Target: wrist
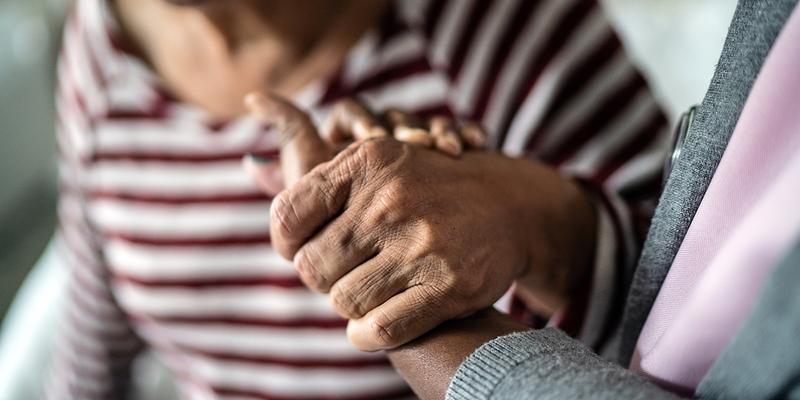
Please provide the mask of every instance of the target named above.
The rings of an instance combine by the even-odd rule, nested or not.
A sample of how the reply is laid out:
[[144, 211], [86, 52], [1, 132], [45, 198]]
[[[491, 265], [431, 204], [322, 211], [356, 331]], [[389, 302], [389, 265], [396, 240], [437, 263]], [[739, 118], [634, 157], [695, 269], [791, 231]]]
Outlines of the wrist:
[[526, 331], [528, 327], [493, 309], [486, 309], [464, 318], [445, 322], [429, 333], [399, 348], [387, 351], [387, 356], [395, 368], [421, 399], [440, 399], [444, 397], [451, 380], [461, 365], [476, 349], [495, 338], [515, 332]]
[[524, 182], [514, 200], [517, 211], [516, 223], [521, 225], [521, 235], [526, 255], [526, 262], [517, 279], [517, 293], [530, 307], [547, 315], [566, 306], [591, 270], [594, 258], [597, 224], [597, 213], [590, 196], [581, 185], [561, 175], [553, 168], [531, 160], [518, 160], [519, 166], [515, 169], [520, 176], [517, 182]]

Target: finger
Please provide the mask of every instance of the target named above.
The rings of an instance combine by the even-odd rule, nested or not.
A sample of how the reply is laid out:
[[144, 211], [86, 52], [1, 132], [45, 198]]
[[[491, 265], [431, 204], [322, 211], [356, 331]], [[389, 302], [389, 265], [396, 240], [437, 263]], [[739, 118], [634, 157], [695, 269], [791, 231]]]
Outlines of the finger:
[[468, 122], [460, 129], [460, 133], [463, 140], [470, 148], [477, 149], [484, 149], [487, 144], [487, 136], [485, 131], [479, 124], [472, 122]]
[[436, 295], [437, 291], [426, 285], [416, 285], [391, 298], [359, 319], [350, 319], [347, 328], [347, 336], [351, 343], [361, 351], [374, 351], [391, 349], [404, 344], [420, 336], [434, 328], [442, 322], [458, 317], [460, 313], [454, 312], [453, 308], [445, 307], [441, 298]]
[[332, 219], [340, 213], [350, 195], [351, 186], [354, 180], [359, 179], [367, 161], [358, 155], [362, 146], [352, 145], [341, 152], [331, 161], [323, 164], [311, 171], [299, 181], [282, 192], [273, 200], [271, 208], [271, 243], [279, 254], [291, 261], [299, 249], [310, 237]]
[[323, 123], [322, 137], [329, 143], [335, 145], [343, 143], [353, 139], [358, 140], [363, 140], [375, 137], [381, 137], [388, 136], [387, 132], [381, 125], [377, 118], [365, 107], [354, 99], [349, 98], [337, 102], [333, 107], [324, 124]]
[[294, 258], [294, 264], [302, 281], [311, 289], [323, 293], [327, 293], [333, 284], [350, 271], [374, 256], [379, 252], [374, 240], [370, 240], [373, 236], [358, 232], [360, 225], [360, 219], [353, 218], [356, 212], [350, 209], [326, 225], [299, 249]]
[[413, 128], [401, 126], [394, 129], [394, 138], [400, 141], [424, 147], [431, 147], [434, 142], [432, 137], [426, 130], [418, 128]]
[[[353, 206], [359, 201], [369, 201], [377, 187], [381, 187], [384, 177], [373, 173], [392, 163], [403, 154], [403, 148], [396, 141], [385, 138], [354, 143], [341, 152], [332, 160], [317, 167], [299, 181], [276, 196], [272, 203], [270, 228], [272, 244], [278, 253], [291, 260], [306, 241], [327, 224], [343, 213], [344, 205]], [[380, 213], [375, 217], [365, 217], [371, 220], [380, 218]], [[365, 225], [376, 226], [375, 222]]]
[[255, 180], [257, 184], [267, 195], [274, 196], [284, 189], [284, 184], [282, 172], [278, 160], [263, 157], [251, 154], [246, 154], [242, 160], [244, 169]]
[[429, 124], [430, 133], [433, 138], [435, 146], [437, 149], [446, 154], [456, 157], [460, 156], [463, 150], [462, 140], [456, 130], [453, 121], [446, 117], [438, 116], [430, 119]]
[[407, 288], [409, 284], [409, 278], [399, 263], [399, 255], [385, 250], [352, 270], [334, 283], [330, 290], [330, 296], [334, 308], [339, 315], [347, 319], [357, 319], [362, 317], [370, 311]]
[[400, 141], [425, 147], [431, 147], [433, 144], [433, 139], [427, 131], [421, 128], [419, 120], [411, 114], [395, 109], [389, 109], [384, 112], [383, 117], [393, 134], [394, 138]]
[[291, 186], [315, 166], [330, 159], [332, 154], [330, 149], [319, 136], [315, 127], [307, 114], [296, 107], [290, 102], [276, 95], [255, 92], [248, 94], [245, 98], [245, 104], [249, 111], [262, 121], [272, 125], [279, 133], [281, 140], [281, 164], [285, 185]]

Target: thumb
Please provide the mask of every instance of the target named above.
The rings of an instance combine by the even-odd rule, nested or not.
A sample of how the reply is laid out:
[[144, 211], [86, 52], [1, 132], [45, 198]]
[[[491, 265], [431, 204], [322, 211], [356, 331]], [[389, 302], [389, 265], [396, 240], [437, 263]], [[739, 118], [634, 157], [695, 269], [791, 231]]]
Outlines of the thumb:
[[245, 97], [245, 105], [250, 112], [263, 122], [272, 125], [278, 132], [280, 136], [281, 156], [281, 168], [286, 187], [290, 187], [315, 166], [332, 159], [332, 151], [320, 137], [309, 116], [286, 99], [274, 94], [267, 94], [260, 92], [252, 92]]
[[274, 159], [269, 159], [253, 154], [247, 154], [243, 159], [243, 166], [245, 170], [255, 181], [260, 188], [268, 195], [274, 197], [284, 189], [284, 180], [279, 162]]

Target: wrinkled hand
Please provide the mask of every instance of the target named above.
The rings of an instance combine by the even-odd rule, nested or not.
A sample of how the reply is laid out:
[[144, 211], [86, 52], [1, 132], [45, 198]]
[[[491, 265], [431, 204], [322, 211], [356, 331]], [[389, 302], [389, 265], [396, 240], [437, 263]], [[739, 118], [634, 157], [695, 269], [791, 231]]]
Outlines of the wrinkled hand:
[[446, 320], [468, 315], [493, 303], [505, 292], [515, 278], [522, 275], [529, 261], [524, 240], [527, 236], [514, 211], [498, 198], [513, 197], [507, 183], [491, 180], [498, 156], [483, 154], [468, 154], [463, 161], [386, 138], [379, 138], [351, 145], [330, 162], [320, 165], [275, 198], [272, 208], [271, 229], [272, 244], [281, 255], [293, 261], [304, 284], [319, 292], [329, 292], [336, 311], [350, 321], [348, 328], [349, 339], [361, 350], [375, 350], [394, 347], [413, 339]]
[[[456, 159], [417, 145], [411, 145], [384, 136], [352, 143], [330, 161], [322, 163], [303, 175], [314, 162], [284, 157], [286, 171], [298, 171], [287, 175], [289, 186], [274, 199], [271, 211], [271, 243], [282, 256], [293, 261], [303, 282], [315, 291], [329, 293], [337, 313], [349, 320], [348, 337], [357, 348], [368, 351], [398, 347], [448, 320], [465, 316], [494, 304], [515, 279], [531, 283], [545, 297], [562, 298], [575, 279], [570, 263], [584, 263], [591, 257], [593, 213], [582, 191], [550, 169], [532, 161], [513, 159], [490, 153], [469, 152]], [[276, 110], [271, 119], [290, 139], [284, 147], [301, 147], [313, 153], [311, 147], [322, 145], [313, 125], [304, 113], [285, 102]]]

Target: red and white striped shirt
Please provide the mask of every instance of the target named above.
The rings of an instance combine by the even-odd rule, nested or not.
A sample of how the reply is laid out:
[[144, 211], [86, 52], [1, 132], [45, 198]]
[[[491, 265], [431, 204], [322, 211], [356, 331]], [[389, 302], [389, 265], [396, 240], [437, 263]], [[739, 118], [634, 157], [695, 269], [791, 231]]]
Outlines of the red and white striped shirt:
[[[174, 374], [185, 398], [276, 399], [355, 399], [409, 397], [410, 391], [381, 354], [358, 353], [346, 340], [344, 321], [337, 317], [325, 296], [311, 292], [302, 285], [290, 263], [280, 258], [267, 244], [269, 202], [240, 167], [240, 158], [247, 153], [277, 156], [277, 136], [249, 117], [215, 124], [202, 110], [171, 98], [153, 72], [120, 45], [118, 28], [105, 0], [78, 0], [66, 29], [58, 71], [58, 137], [61, 178], [60, 231], [63, 255], [71, 270], [69, 297], [64, 307], [65, 322], [49, 379], [49, 398], [121, 398], [129, 385], [131, 361], [144, 346], [151, 347]], [[614, 263], [598, 262], [582, 336], [596, 344], [615, 300], [611, 290], [633, 258], [658, 190], [666, 121], [641, 75], [627, 60], [620, 43], [594, 0], [418, 0], [398, 2], [352, 49], [336, 76], [312, 83], [296, 100], [321, 119], [332, 102], [345, 96], [358, 96], [374, 109], [395, 107], [425, 115], [442, 114], [482, 121], [488, 129], [492, 145], [512, 155], [538, 157], [583, 182], [597, 194], [607, 228], [598, 255]]]

